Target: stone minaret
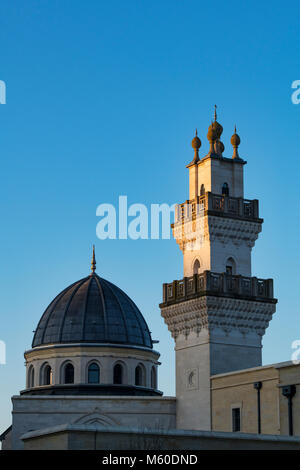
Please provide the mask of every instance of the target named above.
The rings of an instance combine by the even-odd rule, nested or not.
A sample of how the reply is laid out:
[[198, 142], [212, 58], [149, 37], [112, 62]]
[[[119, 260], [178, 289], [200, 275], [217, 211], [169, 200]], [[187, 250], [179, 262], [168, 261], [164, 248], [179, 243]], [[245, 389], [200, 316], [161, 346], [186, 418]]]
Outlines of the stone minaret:
[[193, 140], [194, 158], [187, 167], [189, 171], [189, 199], [184, 203], [177, 205], [173, 234], [183, 254], [184, 278], [163, 285], [163, 301], [160, 305], [162, 315], [175, 341], [176, 367], [177, 428], [211, 430], [210, 375], [261, 366], [262, 338], [275, 310], [276, 300], [273, 296], [273, 279], [260, 279], [251, 275], [251, 252], [262, 226], [263, 220], [259, 218], [258, 201], [244, 199], [243, 170], [246, 161], [239, 157], [238, 150], [240, 139], [235, 130], [231, 140], [233, 151], [232, 159], [223, 157], [224, 146], [220, 139], [223, 129], [216, 118], [209, 127], [207, 137], [210, 143], [209, 153], [200, 160], [199, 153], [201, 142], [197, 134]]

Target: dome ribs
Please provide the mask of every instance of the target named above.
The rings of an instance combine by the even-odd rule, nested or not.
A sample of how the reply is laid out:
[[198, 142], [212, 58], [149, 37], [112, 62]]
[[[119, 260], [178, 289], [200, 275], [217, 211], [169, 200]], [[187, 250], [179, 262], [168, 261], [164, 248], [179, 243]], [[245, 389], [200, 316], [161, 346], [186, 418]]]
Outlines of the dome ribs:
[[108, 330], [107, 319], [107, 315], [105, 301], [102, 288], [97, 275], [94, 275], [95, 280], [98, 288], [101, 299], [103, 311], [104, 329], [104, 335], [106, 339], [108, 336]]
[[74, 296], [83, 284], [87, 281], [88, 277], [86, 277], [79, 281], [78, 282], [76, 287], [72, 293], [70, 298], [64, 310], [63, 320], [62, 321], [59, 332], [58, 337], [58, 342], [62, 342], [63, 331], [65, 323], [67, 313]]
[[124, 291], [109, 281], [99, 277], [96, 273], [92, 274], [70, 285], [55, 297], [44, 312], [40, 320], [32, 342], [32, 348], [54, 344], [66, 344], [91, 343], [101, 345], [113, 344], [127, 346], [133, 346], [152, 349], [153, 345], [149, 328], [142, 314], [136, 305]]
[[[143, 339], [143, 342], [145, 346], [149, 346], [147, 343], [148, 343], [148, 339], [146, 336], [145, 331], [147, 331], [150, 340], [150, 347], [152, 347], [152, 341], [150, 332], [147, 324], [142, 314], [138, 309], [138, 313], [137, 311], [137, 307], [130, 297], [123, 291], [118, 287], [116, 286], [117, 289], [124, 295], [131, 305], [134, 314], [140, 329], [141, 335]], [[145, 328], [144, 330], [141, 324], [141, 318], [143, 322]]]
[[121, 304], [119, 300], [109, 282], [105, 280], [102, 278], [101, 280], [104, 284], [110, 291], [115, 299], [120, 308], [121, 313], [125, 330], [126, 334], [127, 342], [128, 344], [130, 341], [127, 324], [126, 317], [125, 313]]
[[[32, 348], [44, 343], [45, 332], [47, 331], [47, 327], [52, 314], [55, 308], [59, 302], [70, 288], [71, 288], [77, 283], [75, 282], [66, 288], [56, 296], [46, 309], [43, 314], [38, 324], [32, 343]], [[45, 322], [45, 326], [44, 326], [40, 341], [36, 339], [38, 335], [41, 325], [44, 320], [46, 321]], [[46, 320], [44, 319], [47, 314], [48, 313]]]

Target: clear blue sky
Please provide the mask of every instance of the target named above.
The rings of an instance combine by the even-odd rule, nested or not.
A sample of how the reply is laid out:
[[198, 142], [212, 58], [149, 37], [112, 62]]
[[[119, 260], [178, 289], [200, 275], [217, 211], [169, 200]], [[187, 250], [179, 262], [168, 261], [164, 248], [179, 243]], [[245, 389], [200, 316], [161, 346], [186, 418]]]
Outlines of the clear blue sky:
[[160, 388], [167, 394], [174, 394], [174, 359], [173, 342], [159, 312], [162, 284], [182, 276], [182, 256], [174, 240], [101, 241], [96, 238], [96, 207], [103, 202], [116, 203], [119, 195], [127, 195], [129, 203], [172, 203], [186, 201], [188, 176], [185, 166], [193, 157], [190, 144], [196, 126], [203, 144], [201, 156], [208, 150], [206, 135], [212, 116], [214, 103], [218, 103], [219, 119], [224, 128], [225, 157], [231, 155], [230, 137], [236, 122], [241, 140], [240, 155], [248, 161], [245, 171], [245, 197], [260, 199], [260, 214], [265, 220], [262, 233], [253, 252], [253, 274], [262, 277], [274, 277], [275, 294], [279, 299], [277, 312], [264, 339], [263, 363], [290, 360], [291, 342], [300, 338], [299, 323], [299, 149], [300, 107], [291, 103], [291, 82], [300, 78], [299, 61], [299, 3], [222, 1], [206, 2], [191, 0], [114, 1], [42, 0], [2, 0], [0, 5], [1, 79], [7, 84], [7, 105], [0, 105], [1, 303], [1, 321], [0, 338], [7, 343], [7, 365], [0, 367], [0, 431], [10, 424], [11, 396], [24, 388], [25, 374], [23, 353], [31, 345], [32, 333], [43, 311], [54, 296], [66, 286], [89, 272], [91, 245], [96, 244], [98, 274], [119, 285], [134, 299], [146, 318], [161, 353]]

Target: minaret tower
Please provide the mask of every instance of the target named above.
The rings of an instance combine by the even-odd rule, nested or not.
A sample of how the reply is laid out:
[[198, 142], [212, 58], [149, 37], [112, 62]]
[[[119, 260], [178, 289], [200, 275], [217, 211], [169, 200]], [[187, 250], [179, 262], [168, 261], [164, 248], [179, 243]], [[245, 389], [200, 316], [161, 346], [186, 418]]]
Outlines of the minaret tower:
[[189, 199], [176, 207], [175, 222], [172, 226], [174, 236], [183, 254], [183, 264], [184, 278], [163, 285], [163, 301], [160, 305], [162, 315], [175, 341], [176, 367], [177, 428], [211, 430], [210, 379], [211, 375], [254, 367], [261, 365], [262, 338], [275, 310], [277, 300], [273, 298], [273, 279], [260, 279], [251, 276], [251, 252], [262, 226], [263, 220], [259, 218], [258, 201], [244, 199], [243, 170], [246, 161], [240, 158], [238, 151], [240, 139], [235, 130], [231, 140], [233, 155], [229, 158], [223, 156], [224, 146], [220, 139], [224, 128], [217, 122], [216, 106], [214, 120], [209, 126], [207, 136], [210, 146], [208, 154], [200, 159], [199, 152], [201, 142], [197, 132], [192, 142], [195, 157], [187, 166], [189, 173]]

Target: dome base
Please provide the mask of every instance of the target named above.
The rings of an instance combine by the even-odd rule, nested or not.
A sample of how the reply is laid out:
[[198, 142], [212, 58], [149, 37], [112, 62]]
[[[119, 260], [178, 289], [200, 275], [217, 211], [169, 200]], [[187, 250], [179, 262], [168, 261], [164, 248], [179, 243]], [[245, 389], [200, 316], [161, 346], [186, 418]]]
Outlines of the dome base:
[[26, 389], [21, 391], [19, 395], [69, 395], [90, 395], [95, 396], [95, 395], [118, 396], [162, 396], [164, 392], [150, 388], [130, 385], [104, 384], [64, 384], [60, 385], [55, 385], [43, 386]]

